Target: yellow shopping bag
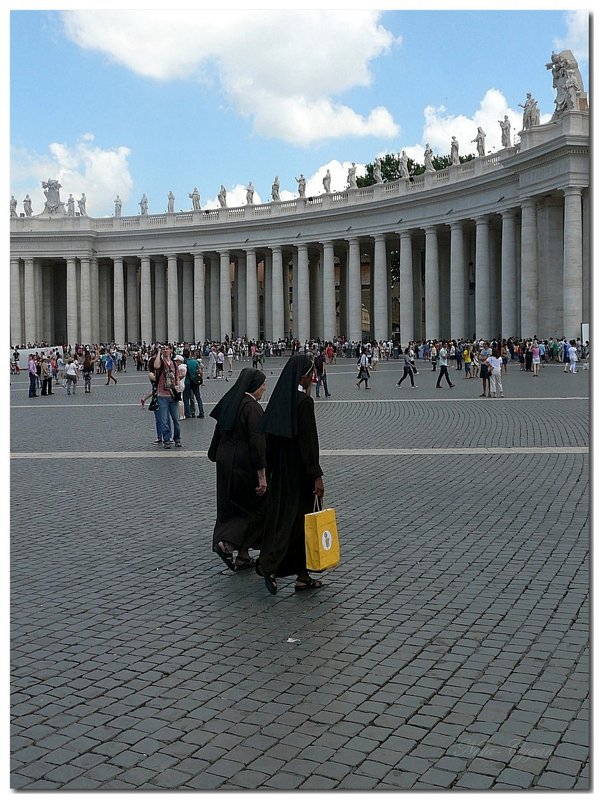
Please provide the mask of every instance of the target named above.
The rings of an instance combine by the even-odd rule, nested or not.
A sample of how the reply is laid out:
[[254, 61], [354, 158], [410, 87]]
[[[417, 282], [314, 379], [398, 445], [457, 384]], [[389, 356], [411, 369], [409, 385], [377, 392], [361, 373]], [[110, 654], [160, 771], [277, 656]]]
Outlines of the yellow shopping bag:
[[335, 508], [321, 509], [315, 497], [315, 512], [305, 515], [305, 545], [307, 570], [320, 572], [336, 566], [340, 561], [340, 551]]

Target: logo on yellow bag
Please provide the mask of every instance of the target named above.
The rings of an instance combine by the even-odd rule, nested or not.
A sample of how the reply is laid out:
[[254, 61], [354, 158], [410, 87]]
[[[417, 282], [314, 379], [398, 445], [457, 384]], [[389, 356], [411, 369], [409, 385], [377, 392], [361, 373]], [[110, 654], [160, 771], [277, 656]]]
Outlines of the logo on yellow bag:
[[322, 545], [324, 550], [328, 552], [331, 548], [333, 543], [333, 538], [329, 530], [324, 530], [322, 533]]

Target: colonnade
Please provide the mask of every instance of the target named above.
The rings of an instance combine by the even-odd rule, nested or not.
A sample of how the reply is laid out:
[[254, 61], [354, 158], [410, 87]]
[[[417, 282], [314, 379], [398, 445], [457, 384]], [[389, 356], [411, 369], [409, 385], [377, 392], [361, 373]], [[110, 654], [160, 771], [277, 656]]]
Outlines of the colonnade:
[[[578, 336], [584, 316], [584, 245], [588, 197], [576, 186], [550, 198], [526, 198], [517, 205], [496, 212], [402, 228], [362, 233], [358, 225], [356, 235], [317, 240], [280, 243], [152, 254], [144, 245], [144, 232], [138, 232], [134, 248], [128, 240], [127, 251], [137, 251], [137, 256], [98, 251], [49, 257], [41, 255], [11, 258], [11, 343], [54, 341], [76, 342], [199, 341], [244, 335], [251, 339], [277, 340], [292, 334], [302, 341], [315, 336], [329, 341], [339, 334], [357, 342], [366, 337], [384, 340], [397, 333], [401, 342], [422, 338], [557, 335]], [[398, 315], [392, 312], [392, 297], [397, 300]]]

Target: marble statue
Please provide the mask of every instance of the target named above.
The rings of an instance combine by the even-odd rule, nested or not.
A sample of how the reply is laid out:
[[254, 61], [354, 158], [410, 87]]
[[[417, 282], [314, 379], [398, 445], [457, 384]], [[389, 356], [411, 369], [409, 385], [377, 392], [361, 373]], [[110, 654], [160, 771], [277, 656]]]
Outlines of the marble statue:
[[399, 157], [399, 167], [400, 177], [408, 179], [409, 178], [408, 161], [408, 157], [404, 149]]
[[470, 141], [476, 143], [477, 151], [478, 156], [481, 157], [485, 156], [485, 139], [486, 135], [482, 128], [483, 127], [478, 127], [476, 137]]
[[121, 215], [122, 206], [122, 202], [119, 196], [118, 194], [114, 201], [115, 210], [114, 212], [114, 216], [116, 217], [120, 217]]
[[556, 119], [566, 111], [577, 110], [579, 105], [578, 100], [579, 96], [584, 94], [583, 84], [577, 62], [571, 50], [564, 50], [559, 53], [553, 52], [550, 61], [545, 67], [552, 70], [553, 87], [556, 91], [555, 104], [555, 109], [552, 120]]
[[501, 144], [503, 148], [509, 148], [511, 145], [511, 124], [507, 115], [505, 115], [503, 120], [498, 121], [501, 128]]
[[174, 213], [174, 207], [175, 197], [172, 191], [169, 191], [168, 196], [168, 207], [167, 209], [168, 213]]
[[459, 152], [459, 144], [455, 136], [452, 136], [451, 145], [451, 161], [452, 165], [460, 165]]
[[374, 164], [373, 175], [376, 183], [383, 183], [382, 171], [381, 164], [381, 159], [376, 157]]
[[139, 203], [140, 207], [140, 214], [143, 215], [147, 215], [148, 211], [148, 200], [145, 194], [146, 193], [144, 193]]
[[74, 198], [72, 194], [70, 194], [67, 201], [67, 214], [70, 216], [74, 216], [75, 212], [75, 203]]
[[27, 217], [31, 217], [33, 212], [32, 211], [32, 202], [30, 197], [28, 193], [23, 201], [23, 206], [25, 214]]
[[87, 215], [86, 208], [86, 196], [83, 192], [81, 198], [77, 201], [78, 203], [79, 212], [81, 216], [85, 216]]
[[356, 166], [354, 161], [348, 171], [347, 182], [347, 189], [357, 189], [356, 172]]
[[295, 178], [298, 184], [299, 197], [304, 198], [306, 193], [306, 180], [301, 172], [300, 178]]
[[226, 208], [227, 207], [226, 198], [226, 190], [223, 184], [222, 186], [221, 184], [221, 188], [218, 194], [218, 200], [222, 208]]
[[331, 191], [331, 176], [330, 171], [328, 168], [325, 175], [323, 178], [323, 185], [326, 193], [330, 193]]
[[11, 195], [10, 206], [10, 216], [12, 217], [16, 217], [18, 216], [17, 211], [17, 201], [14, 195], [12, 197]]
[[434, 172], [435, 170], [432, 161], [433, 156], [433, 152], [430, 147], [429, 143], [427, 143], [424, 153], [424, 160], [425, 172]]
[[247, 188], [246, 199], [246, 203], [250, 205], [254, 203], [254, 188], [251, 181], [250, 181]]
[[58, 180], [49, 178], [48, 181], [43, 181], [42, 185], [46, 199], [45, 203], [44, 212], [50, 214], [61, 213], [66, 214], [64, 204], [60, 199], [60, 190], [62, 187]]
[[193, 210], [198, 211], [196, 210], [201, 210], [200, 199], [200, 195], [196, 187], [195, 187], [192, 193], [188, 195], [192, 200], [192, 206]]
[[524, 109], [523, 114], [523, 130], [527, 130], [540, 124], [540, 114], [538, 105], [536, 100], [532, 97], [531, 93], [527, 93], [525, 104], [517, 104]]
[[280, 185], [278, 176], [276, 176], [272, 185], [272, 201], [276, 202], [280, 201]]

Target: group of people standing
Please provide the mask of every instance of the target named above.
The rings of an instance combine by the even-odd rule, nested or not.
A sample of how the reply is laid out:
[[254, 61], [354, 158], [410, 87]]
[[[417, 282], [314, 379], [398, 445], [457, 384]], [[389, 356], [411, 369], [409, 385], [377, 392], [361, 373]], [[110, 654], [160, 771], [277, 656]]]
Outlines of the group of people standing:
[[[315, 499], [324, 495], [323, 472], [319, 463], [319, 445], [313, 400], [310, 394], [315, 368], [313, 359], [300, 353], [290, 357], [284, 367], [264, 411], [260, 403], [266, 389], [266, 375], [259, 369], [243, 368], [235, 383], [216, 405], [210, 415], [217, 422], [207, 457], [216, 464], [217, 492], [217, 517], [213, 535], [213, 550], [231, 571], [237, 572], [251, 568], [262, 578], [268, 591], [273, 595], [278, 592], [278, 578], [294, 575], [296, 592], [321, 588], [322, 582], [312, 577], [307, 570], [304, 537], [304, 516], [313, 511]], [[261, 550], [257, 559], [250, 557], [249, 549]]]

